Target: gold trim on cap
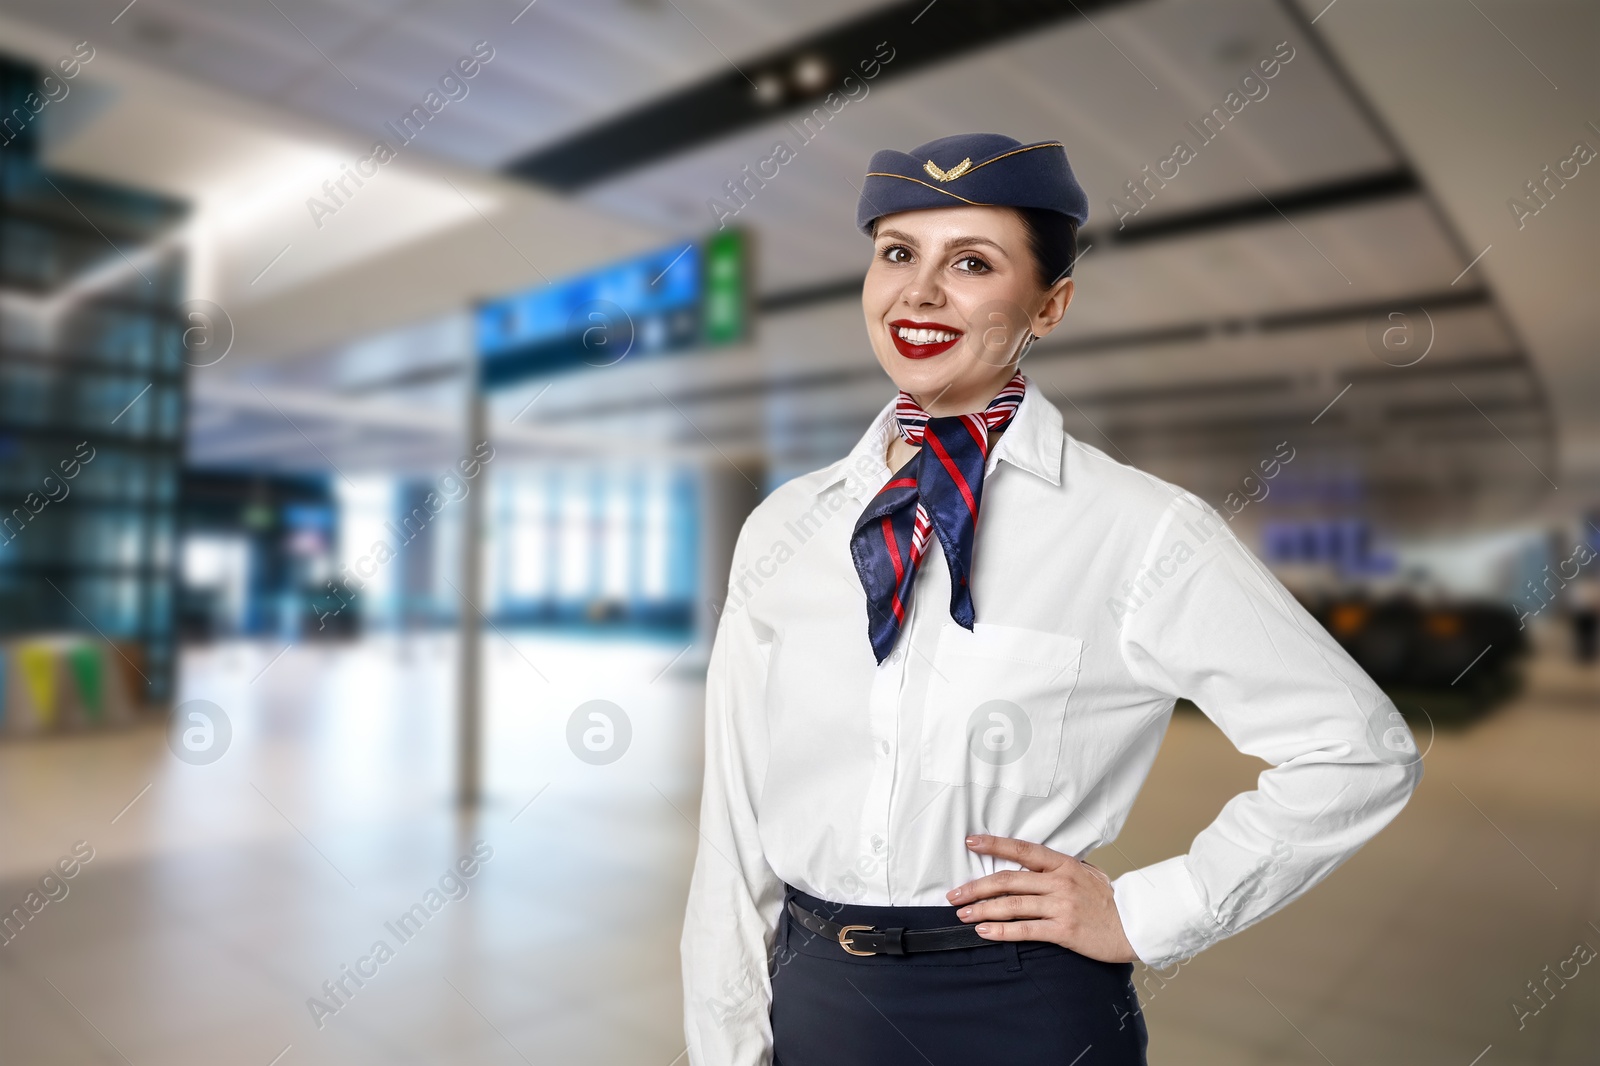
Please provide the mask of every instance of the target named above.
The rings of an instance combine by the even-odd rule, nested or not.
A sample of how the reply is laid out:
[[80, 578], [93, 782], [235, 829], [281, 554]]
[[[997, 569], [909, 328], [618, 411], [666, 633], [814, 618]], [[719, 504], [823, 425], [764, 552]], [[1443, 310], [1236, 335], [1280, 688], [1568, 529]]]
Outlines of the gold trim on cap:
[[1065, 147], [1061, 142], [1046, 142], [1022, 147], [1002, 154], [970, 168], [973, 171], [1013, 155], [1038, 149], [1052, 147]]
[[905, 175], [887, 172], [869, 172], [864, 176], [869, 177], [878, 176], [895, 178], [913, 182], [973, 206], [997, 206], [994, 205], [971, 200], [929, 183]]
[[[930, 159], [925, 162], [923, 168], [930, 176], [941, 182], [949, 182], [970, 174], [983, 167], [1014, 155], [1039, 149], [1054, 147], [1064, 148], [1064, 143], [1057, 141], [1019, 147], [974, 166], [969, 156], [948, 170], [941, 169]], [[867, 172], [866, 177], [892, 177], [917, 183], [973, 206], [997, 206], [962, 197], [939, 187], [906, 175], [887, 172]]]

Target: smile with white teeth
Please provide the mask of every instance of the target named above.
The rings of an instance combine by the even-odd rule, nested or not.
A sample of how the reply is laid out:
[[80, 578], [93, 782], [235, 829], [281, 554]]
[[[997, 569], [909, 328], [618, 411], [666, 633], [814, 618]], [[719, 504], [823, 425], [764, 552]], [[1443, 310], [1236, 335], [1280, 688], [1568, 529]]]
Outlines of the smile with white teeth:
[[948, 342], [956, 339], [961, 334], [954, 332], [930, 329], [915, 329], [907, 327], [896, 327], [896, 333], [900, 338], [908, 343], [916, 345], [924, 345]]

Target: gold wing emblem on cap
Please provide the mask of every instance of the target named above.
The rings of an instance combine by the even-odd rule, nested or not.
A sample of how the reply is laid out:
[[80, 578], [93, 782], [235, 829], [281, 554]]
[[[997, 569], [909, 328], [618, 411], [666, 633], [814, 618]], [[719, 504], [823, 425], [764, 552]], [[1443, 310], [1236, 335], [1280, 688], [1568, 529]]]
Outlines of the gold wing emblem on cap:
[[972, 162], [969, 156], [947, 171], [940, 168], [930, 159], [924, 164], [924, 170], [931, 176], [942, 183], [954, 180], [960, 177], [972, 168]]

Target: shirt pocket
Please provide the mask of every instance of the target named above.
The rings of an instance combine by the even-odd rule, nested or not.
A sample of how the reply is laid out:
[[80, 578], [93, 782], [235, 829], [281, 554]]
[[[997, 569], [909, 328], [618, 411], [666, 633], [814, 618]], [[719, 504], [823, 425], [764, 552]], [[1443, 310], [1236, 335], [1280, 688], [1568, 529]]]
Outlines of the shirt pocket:
[[949, 784], [1002, 788], [1019, 794], [1043, 797], [1050, 793], [1057, 770], [1066, 710], [1080, 673], [1082, 640], [1062, 634], [978, 622], [970, 632], [954, 623], [944, 623], [938, 640], [922, 713], [921, 738], [921, 779]]

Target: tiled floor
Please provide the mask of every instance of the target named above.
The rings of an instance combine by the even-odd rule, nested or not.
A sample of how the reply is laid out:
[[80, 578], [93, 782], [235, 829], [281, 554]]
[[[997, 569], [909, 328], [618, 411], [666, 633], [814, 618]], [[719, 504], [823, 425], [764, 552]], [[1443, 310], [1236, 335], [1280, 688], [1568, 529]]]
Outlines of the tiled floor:
[[[677, 929], [696, 839], [700, 683], [675, 646], [618, 648], [547, 640], [490, 641], [489, 801], [475, 817], [459, 818], [449, 805], [451, 645], [435, 638], [338, 648], [231, 646], [188, 655], [182, 696], [223, 706], [235, 730], [228, 753], [207, 767], [175, 760], [160, 730], [0, 744], [0, 906], [9, 911], [78, 840], [95, 856], [0, 953], [0, 1062], [162, 1064], [581, 1063], [671, 1066], [681, 1053]], [[1600, 1061], [1600, 966], [1585, 966], [1520, 1028], [1511, 1004], [1583, 941], [1600, 950], [1600, 673], [1540, 661], [1524, 698], [1474, 728], [1435, 736], [1420, 791], [1389, 831], [1290, 909], [1170, 972], [1140, 975], [1155, 1064], [1585, 1064]], [[1233, 792], [1251, 787], [1261, 764], [1237, 754], [1203, 718], [1180, 715], [1123, 837], [1094, 858], [1111, 872], [1175, 854]], [[606, 765], [574, 759], [566, 737], [573, 708], [598, 697], [622, 706], [633, 731], [626, 757]], [[481, 840], [494, 851], [477, 875], [434, 898], [439, 911], [404, 944], [385, 927], [437, 886], [447, 867]], [[306, 1002], [382, 939], [399, 947], [318, 1026]]]

